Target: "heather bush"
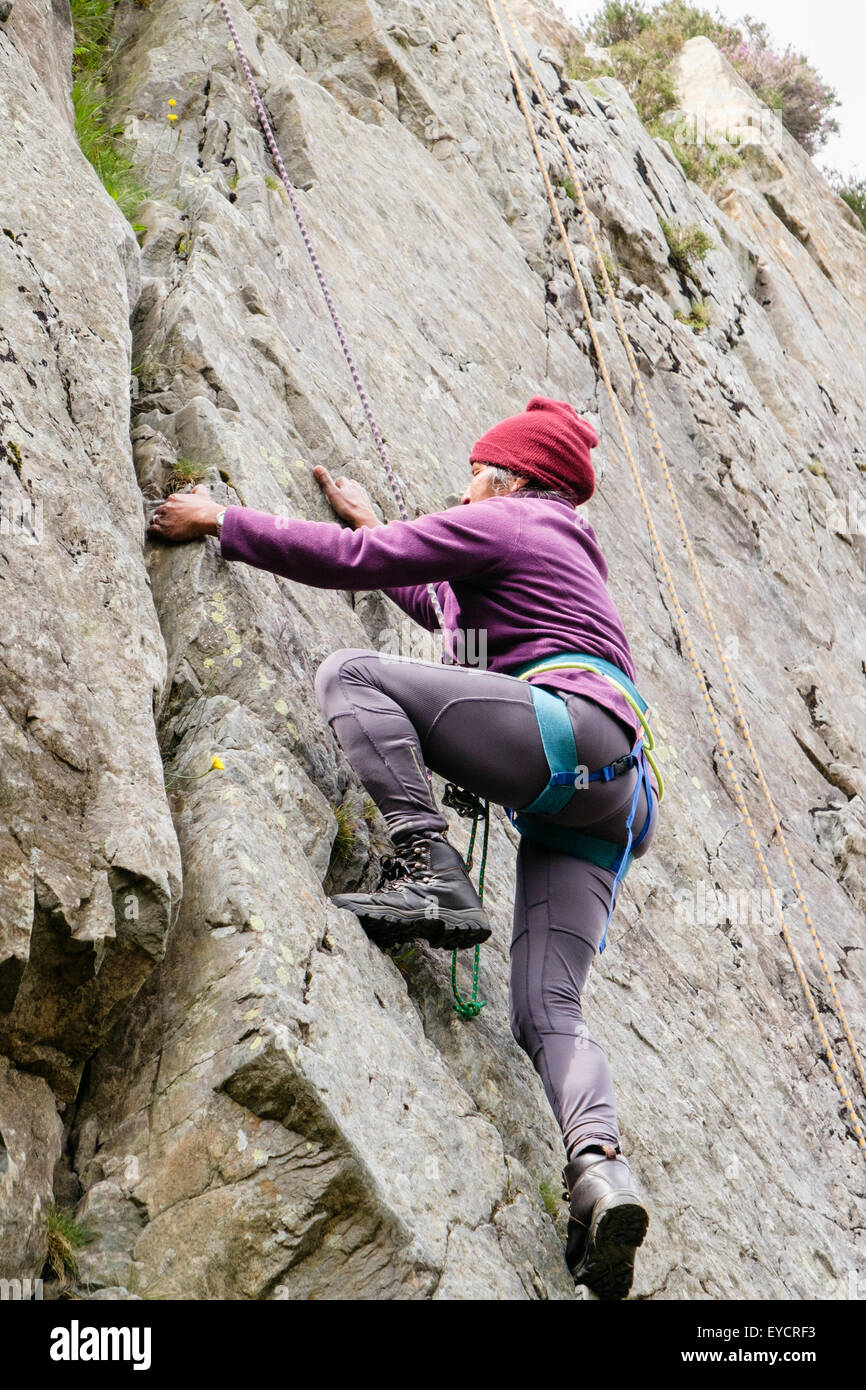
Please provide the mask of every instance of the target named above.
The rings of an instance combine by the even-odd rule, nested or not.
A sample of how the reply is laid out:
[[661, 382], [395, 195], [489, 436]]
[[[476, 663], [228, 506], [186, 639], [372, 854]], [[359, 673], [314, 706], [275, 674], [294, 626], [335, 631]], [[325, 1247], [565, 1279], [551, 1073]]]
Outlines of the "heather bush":
[[[585, 28], [586, 38], [606, 48], [609, 60], [598, 71], [611, 72], [626, 87], [644, 123], [650, 124], [677, 104], [671, 72], [672, 61], [687, 40], [702, 34], [716, 44], [761, 100], [779, 112], [782, 123], [807, 152], [813, 155], [839, 127], [832, 111], [839, 103], [835, 93], [805, 57], [788, 48], [780, 52], [773, 47], [765, 24], [746, 17], [737, 27], [727, 24], [721, 15], [680, 0], [663, 0], [650, 9], [640, 0], [607, 0]], [[569, 75], [585, 78], [591, 61], [584, 59]]]
[[[634, 102], [641, 119], [648, 124], [676, 105], [676, 95], [670, 68], [672, 59], [687, 39], [705, 31], [711, 37], [721, 36], [727, 31], [705, 11], [682, 0], [664, 0], [650, 11], [640, 0], [607, 0], [586, 30], [587, 38], [609, 50], [609, 59], [599, 70], [614, 76], [623, 84]], [[585, 77], [575, 66], [569, 75]]]
[[815, 154], [839, 128], [838, 122], [830, 113], [839, 104], [835, 91], [823, 80], [805, 56], [794, 52], [790, 46], [780, 54], [771, 45], [765, 24], [746, 19], [744, 35], [733, 29], [719, 45], [734, 67], [762, 101], [779, 112], [784, 126], [809, 154]]

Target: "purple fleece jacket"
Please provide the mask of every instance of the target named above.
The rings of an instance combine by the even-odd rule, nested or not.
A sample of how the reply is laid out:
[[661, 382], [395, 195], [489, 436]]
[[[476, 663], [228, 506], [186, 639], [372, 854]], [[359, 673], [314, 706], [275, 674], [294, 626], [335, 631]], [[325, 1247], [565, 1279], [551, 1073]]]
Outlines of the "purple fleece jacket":
[[[220, 538], [221, 555], [317, 587], [355, 591], [380, 589], [428, 631], [438, 628], [426, 584], [433, 581], [449, 632], [460, 631], [452, 651], [475, 665], [484, 649], [475, 633], [486, 630], [486, 669], [507, 673], [521, 663], [565, 650], [591, 652], [617, 665], [639, 687], [624, 627], [606, 586], [608, 568], [591, 525], [564, 499], [537, 496], [537, 489], [525, 487], [515, 493], [379, 526], [353, 529], [338, 522], [317, 522], [274, 515], [240, 506], [227, 507]], [[574, 670], [539, 673], [532, 682], [589, 696], [640, 732], [636, 715], [602, 675]]]

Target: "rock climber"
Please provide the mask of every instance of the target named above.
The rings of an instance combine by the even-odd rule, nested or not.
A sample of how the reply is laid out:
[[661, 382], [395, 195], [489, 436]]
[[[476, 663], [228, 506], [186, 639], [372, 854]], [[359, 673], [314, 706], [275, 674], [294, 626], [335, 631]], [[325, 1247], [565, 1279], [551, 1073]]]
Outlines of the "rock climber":
[[[621, 617], [606, 587], [608, 568], [592, 527], [578, 510], [596, 488], [590, 452], [599, 442], [593, 426], [565, 402], [535, 395], [524, 411], [492, 425], [470, 453], [471, 477], [459, 505], [409, 521], [379, 522], [364, 487], [319, 465], [312, 471], [341, 523], [308, 521], [213, 502], [203, 486], [171, 496], [156, 507], [147, 535], [171, 542], [218, 535], [221, 555], [317, 587], [354, 591], [380, 589], [427, 630], [438, 627], [428, 587], [431, 582], [444, 613], [446, 633], [475, 631], [484, 639], [465, 646], [484, 656], [484, 664], [433, 663], [357, 647], [335, 651], [318, 666], [314, 690], [323, 715], [384, 818], [394, 846], [373, 892], [335, 895], [333, 902], [356, 913], [371, 938], [383, 946], [420, 939], [447, 951], [488, 938], [491, 926], [432, 791], [424, 766], [478, 797], [507, 808], [528, 807], [548, 783], [550, 766], [527, 681], [508, 673], [525, 662], [555, 653], [595, 653], [634, 681], [635, 671]], [[582, 1016], [581, 995], [610, 910], [614, 871], [521, 833], [518, 850], [510, 962], [509, 1017], [513, 1036], [533, 1062], [562, 1131], [566, 1155], [563, 1177], [569, 1213], [566, 1260], [574, 1278], [604, 1298], [625, 1299], [632, 1285], [635, 1255], [650, 1222], [621, 1149], [610, 1067]], [[636, 745], [637, 715], [613, 684], [597, 671], [557, 668], [534, 678], [565, 702], [581, 764], [592, 771], [623, 757]], [[659, 786], [646, 778], [635, 803], [640, 768], [631, 764], [623, 774], [581, 785], [558, 814], [534, 817], [563, 835], [578, 830], [624, 847], [630, 811], [642, 835], [634, 857], [644, 856], [655, 834]]]

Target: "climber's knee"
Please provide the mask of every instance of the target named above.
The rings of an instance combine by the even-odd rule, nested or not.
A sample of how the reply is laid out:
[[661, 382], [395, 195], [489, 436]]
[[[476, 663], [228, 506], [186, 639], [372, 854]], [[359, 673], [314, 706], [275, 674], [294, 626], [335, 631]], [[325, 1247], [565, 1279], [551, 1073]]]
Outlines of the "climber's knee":
[[561, 978], [545, 979], [540, 989], [540, 1001], [547, 1027], [550, 1031], [567, 1033], [579, 1031], [585, 1027], [580, 994], [576, 991], [573, 981], [566, 976]]
[[341, 694], [341, 681], [351, 669], [353, 665], [357, 666], [360, 660], [377, 654], [368, 649], [348, 648], [337, 650], [324, 659], [317, 668], [314, 684], [314, 690], [319, 706], [326, 718], [334, 714], [339, 707], [345, 704], [345, 694]]

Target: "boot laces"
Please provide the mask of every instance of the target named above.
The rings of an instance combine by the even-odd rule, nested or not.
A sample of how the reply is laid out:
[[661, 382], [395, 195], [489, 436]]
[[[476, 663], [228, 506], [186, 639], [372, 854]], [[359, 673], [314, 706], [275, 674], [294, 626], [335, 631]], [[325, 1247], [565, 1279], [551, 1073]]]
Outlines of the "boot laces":
[[395, 855], [383, 855], [380, 862], [380, 875], [375, 891], [379, 891], [384, 885], [396, 879], [404, 866], [399, 856]]
[[386, 883], [396, 885], [403, 882], [429, 882], [431, 875], [427, 872], [428, 866], [424, 849], [425, 841], [418, 839], [412, 841], [394, 854], [382, 856], [380, 865], [381, 873], [376, 892]]

